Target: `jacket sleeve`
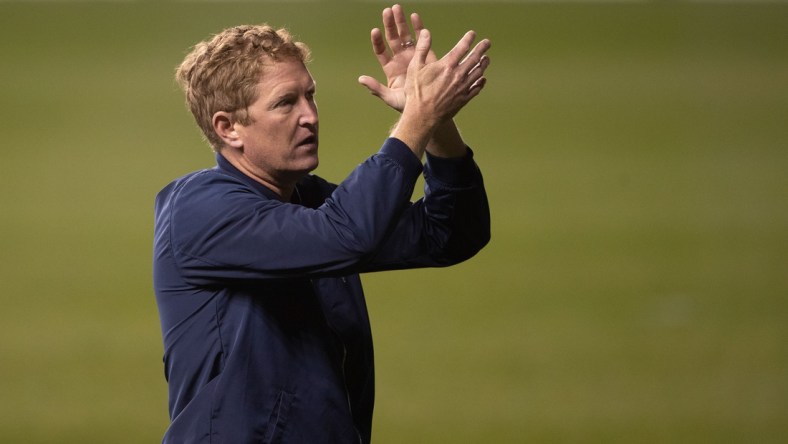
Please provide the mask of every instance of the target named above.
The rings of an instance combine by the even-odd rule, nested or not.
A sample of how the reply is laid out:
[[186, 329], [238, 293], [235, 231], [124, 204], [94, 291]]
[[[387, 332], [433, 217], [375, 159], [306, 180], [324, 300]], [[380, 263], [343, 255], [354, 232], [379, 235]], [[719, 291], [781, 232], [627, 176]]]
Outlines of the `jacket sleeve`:
[[468, 155], [459, 159], [443, 159], [428, 155], [425, 170], [425, 196], [405, 210], [380, 247], [365, 266], [364, 271], [373, 271], [425, 267], [438, 267], [452, 265], [472, 257], [490, 241], [490, 211], [481, 173], [473, 159], [473, 152], [468, 148]]
[[172, 190], [157, 207], [168, 221], [163, 221], [174, 261], [185, 281], [194, 285], [208, 285], [228, 281], [282, 278], [308, 275], [345, 274], [357, 271], [378, 248], [408, 205], [416, 181], [423, 167], [405, 144], [391, 137], [385, 142], [380, 151], [361, 164], [333, 192], [322, 205], [314, 209], [264, 198], [231, 176], [212, 170], [200, 173]]

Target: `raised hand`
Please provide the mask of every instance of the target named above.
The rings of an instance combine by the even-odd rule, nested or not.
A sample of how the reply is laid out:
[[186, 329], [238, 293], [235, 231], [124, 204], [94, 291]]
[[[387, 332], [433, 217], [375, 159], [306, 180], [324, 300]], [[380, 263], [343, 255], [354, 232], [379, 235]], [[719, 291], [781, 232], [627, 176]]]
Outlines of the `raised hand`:
[[451, 118], [466, 104], [481, 91], [486, 81], [483, 75], [489, 63], [489, 59], [483, 54], [491, 47], [488, 39], [481, 40], [471, 51], [471, 46], [476, 34], [472, 31], [467, 32], [454, 47], [441, 59], [429, 64], [427, 60], [430, 52], [431, 38], [429, 31], [421, 30], [420, 39], [416, 46], [416, 52], [408, 67], [404, 88], [406, 98], [405, 109], [413, 102], [413, 106], [418, 108], [428, 121], [443, 121]]
[[428, 30], [422, 29], [415, 47], [415, 53], [408, 66], [404, 85], [402, 89], [405, 97], [402, 116], [392, 135], [406, 142], [419, 157], [436, 128], [447, 122], [464, 106], [479, 93], [486, 83], [484, 72], [489, 65], [489, 58], [484, 54], [490, 47], [490, 40], [484, 39], [470, 50], [476, 34], [472, 31], [467, 32], [454, 47], [442, 59], [429, 63], [427, 62], [431, 49], [431, 37]]
[[[372, 77], [364, 75], [358, 78], [359, 83], [365, 86], [374, 95], [380, 98], [391, 107], [401, 112], [405, 104], [405, 96], [404, 89], [408, 66], [415, 53], [415, 37], [412, 37], [403, 9], [400, 5], [395, 5], [390, 8], [385, 8], [382, 13], [382, 20], [385, 33], [385, 42], [383, 32], [375, 27], [371, 32], [371, 39], [373, 50], [386, 76], [387, 86], [382, 84]], [[410, 17], [415, 36], [419, 35], [424, 25], [418, 13], [412, 13]], [[432, 50], [429, 50], [426, 57], [426, 63], [435, 62], [437, 58]]]

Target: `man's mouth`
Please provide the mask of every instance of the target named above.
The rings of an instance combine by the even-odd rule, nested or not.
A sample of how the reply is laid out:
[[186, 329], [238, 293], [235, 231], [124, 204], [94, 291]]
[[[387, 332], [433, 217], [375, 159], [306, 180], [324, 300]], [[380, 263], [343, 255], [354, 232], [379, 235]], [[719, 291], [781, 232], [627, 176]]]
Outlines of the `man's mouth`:
[[298, 144], [298, 146], [315, 145], [316, 147], [318, 138], [314, 135], [311, 135], [301, 140]]

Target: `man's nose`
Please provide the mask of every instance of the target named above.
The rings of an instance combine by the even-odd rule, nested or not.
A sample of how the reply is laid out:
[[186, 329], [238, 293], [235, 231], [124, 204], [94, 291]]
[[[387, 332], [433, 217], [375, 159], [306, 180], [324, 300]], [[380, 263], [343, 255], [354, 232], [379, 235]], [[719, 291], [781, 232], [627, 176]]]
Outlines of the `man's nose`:
[[302, 106], [302, 110], [300, 120], [301, 125], [313, 125], [317, 124], [318, 120], [318, 111], [315, 102], [311, 101], [305, 100]]

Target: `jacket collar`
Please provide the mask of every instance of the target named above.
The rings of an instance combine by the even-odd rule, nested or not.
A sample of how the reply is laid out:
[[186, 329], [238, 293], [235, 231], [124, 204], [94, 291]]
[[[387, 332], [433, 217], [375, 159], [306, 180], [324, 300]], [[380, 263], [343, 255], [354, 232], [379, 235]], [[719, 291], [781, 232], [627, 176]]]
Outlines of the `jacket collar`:
[[231, 175], [242, 181], [253, 189], [255, 190], [269, 199], [280, 200], [280, 198], [276, 193], [239, 170], [233, 165], [223, 156], [217, 152], [216, 155], [217, 168], [222, 171]]

